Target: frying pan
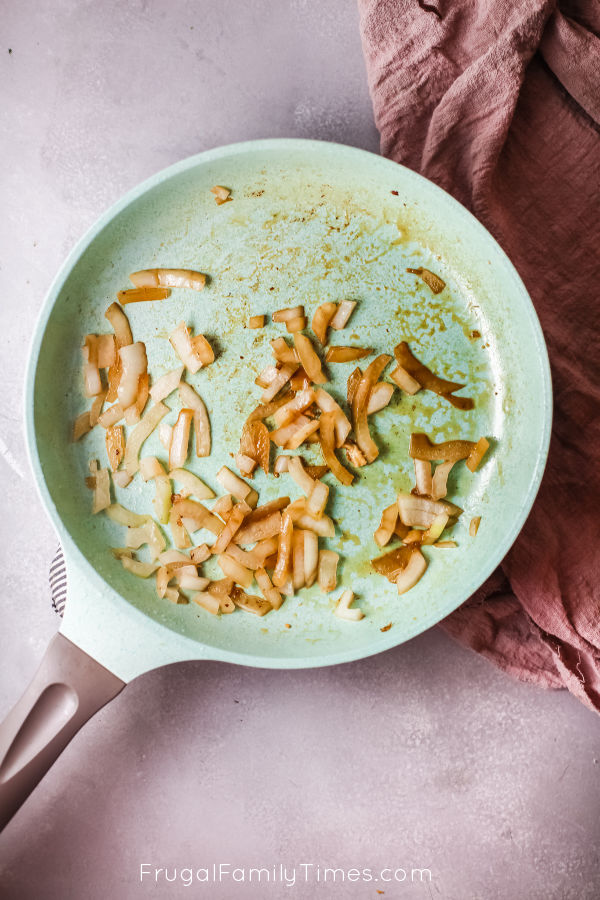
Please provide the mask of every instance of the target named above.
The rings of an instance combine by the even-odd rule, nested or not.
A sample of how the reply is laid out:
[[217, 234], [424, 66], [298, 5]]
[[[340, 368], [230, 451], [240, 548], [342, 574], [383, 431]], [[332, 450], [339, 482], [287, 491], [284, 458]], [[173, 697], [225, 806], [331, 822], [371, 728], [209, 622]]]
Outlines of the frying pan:
[[[0, 826], [5, 825], [81, 725], [135, 677], [158, 666], [183, 660], [210, 659], [271, 668], [296, 668], [348, 662], [398, 645], [433, 625], [459, 606], [493, 571], [515, 539], [533, 503], [544, 468], [551, 424], [551, 387], [546, 347], [532, 304], [513, 266], [486, 230], [453, 198], [410, 170], [372, 154], [345, 146], [305, 140], [269, 140], [237, 144], [202, 153], [164, 170], [130, 192], [99, 219], [66, 260], [45, 300], [32, 342], [25, 393], [27, 443], [32, 469], [44, 504], [66, 553], [68, 599], [64, 620], [29, 688], [0, 728]], [[341, 552], [340, 587], [352, 586], [367, 617], [356, 624], [331, 615], [335, 599], [311, 587], [263, 619], [242, 612], [215, 618], [193, 603], [182, 607], [157, 598], [152, 584], [126, 572], [107, 548], [123, 545], [123, 528], [103, 515], [90, 515], [90, 495], [84, 483], [90, 458], [106, 459], [99, 426], [75, 445], [69, 442], [72, 420], [89, 405], [81, 390], [81, 347], [85, 333], [110, 331], [103, 313], [131, 271], [158, 266], [198, 269], [211, 275], [203, 293], [176, 289], [166, 302], [131, 304], [127, 309], [135, 340], [144, 340], [154, 378], [178, 364], [166, 336], [183, 319], [217, 348], [217, 362], [189, 378], [208, 405], [213, 437], [212, 456], [187, 464], [219, 493], [215, 473], [237, 447], [242, 420], [259, 400], [253, 377], [271, 360], [269, 341], [282, 326], [248, 330], [248, 316], [303, 302], [309, 317], [324, 300], [357, 299], [359, 304], [345, 331], [335, 333], [332, 343], [360, 343], [388, 353], [401, 338], [440, 375], [469, 385], [462, 393], [476, 399], [473, 412], [460, 412], [432, 393], [397, 394], [388, 407], [370, 420], [381, 458], [361, 471], [349, 490], [331, 484], [331, 514], [339, 524], [336, 537], [322, 543]], [[382, 509], [413, 484], [407, 439], [412, 429], [427, 431], [436, 439], [489, 437], [492, 446], [485, 464], [473, 475], [460, 465], [451, 473], [449, 496], [465, 509], [454, 531], [456, 550], [428, 550], [429, 568], [417, 587], [403, 596], [370, 569], [369, 560], [378, 551], [371, 539]], [[115, 489], [116, 499], [135, 512], [149, 511], [153, 489], [137, 477], [127, 489]], [[298, 495], [290, 478], [258, 475], [254, 481], [263, 502], [281, 494]], [[427, 267], [443, 278], [447, 287], [437, 296], [407, 267]], [[353, 365], [331, 365], [331, 391], [341, 400]], [[217, 183], [232, 188], [233, 201], [217, 206], [209, 189]], [[144, 454], [164, 455], [155, 432], [144, 445]], [[468, 537], [468, 522], [474, 514], [483, 517], [476, 539]]]

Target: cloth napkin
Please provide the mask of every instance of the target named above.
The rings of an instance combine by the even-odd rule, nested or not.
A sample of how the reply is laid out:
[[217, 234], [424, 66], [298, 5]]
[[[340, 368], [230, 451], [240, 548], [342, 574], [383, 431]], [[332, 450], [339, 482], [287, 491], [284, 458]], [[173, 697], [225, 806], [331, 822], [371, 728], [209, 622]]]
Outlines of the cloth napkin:
[[469, 208], [498, 240], [521, 274], [539, 315], [550, 353], [555, 401], [555, 418], [547, 469], [536, 503], [520, 536], [502, 564], [478, 592], [441, 624], [450, 635], [522, 680], [553, 688], [566, 687], [590, 708], [600, 711], [600, 244], [600, 4], [581, 1], [532, 0], [359, 0], [362, 39], [376, 123], [381, 135], [382, 153], [430, 178]]

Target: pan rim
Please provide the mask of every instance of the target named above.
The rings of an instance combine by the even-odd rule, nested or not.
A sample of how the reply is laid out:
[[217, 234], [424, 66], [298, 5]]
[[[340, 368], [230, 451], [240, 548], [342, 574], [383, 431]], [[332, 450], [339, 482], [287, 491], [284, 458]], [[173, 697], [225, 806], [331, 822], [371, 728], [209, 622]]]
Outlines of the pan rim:
[[291, 138], [267, 138], [224, 145], [188, 157], [159, 171], [125, 193], [100, 216], [77, 242], [60, 267], [48, 290], [37, 317], [28, 353], [24, 390], [25, 433], [27, 454], [39, 496], [65, 550], [65, 554], [90, 581], [95, 590], [128, 611], [136, 627], [150, 628], [154, 633], [178, 637], [190, 650], [188, 659], [211, 659], [257, 667], [283, 669], [312, 668], [354, 661], [382, 652], [410, 640], [441, 621], [437, 612], [420, 620], [409, 633], [403, 632], [400, 640], [395, 638], [393, 629], [364, 645], [315, 656], [265, 656], [218, 648], [171, 630], [133, 605], [102, 578], [75, 543], [58, 512], [45, 479], [38, 450], [34, 419], [35, 377], [40, 350], [50, 315], [65, 282], [74, 266], [100, 232], [130, 204], [160, 184], [200, 164], [244, 153], [287, 149], [330, 153], [365, 159], [395, 173], [401, 168], [403, 178], [416, 180], [443, 203], [460, 209], [460, 214], [471, 222], [501, 265], [504, 272], [518, 287], [535, 340], [534, 351], [538, 354], [544, 395], [540, 397], [544, 428], [540, 435], [527, 493], [513, 519], [512, 527], [506, 531], [490, 559], [487, 573], [482, 581], [480, 574], [464, 583], [461, 600], [452, 609], [457, 609], [485, 580], [503, 559], [517, 538], [535, 501], [543, 475], [549, 450], [552, 421], [552, 388], [549, 358], [540, 322], [528, 292], [513, 264], [497, 242], [481, 222], [452, 196], [429, 180], [398, 163], [363, 149], [333, 142]]

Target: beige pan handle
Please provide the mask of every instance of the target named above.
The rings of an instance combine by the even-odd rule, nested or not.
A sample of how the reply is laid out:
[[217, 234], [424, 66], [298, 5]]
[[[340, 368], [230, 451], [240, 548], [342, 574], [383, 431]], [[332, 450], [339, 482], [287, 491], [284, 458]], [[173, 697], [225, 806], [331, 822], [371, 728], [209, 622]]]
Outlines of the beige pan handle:
[[7, 824], [76, 733], [92, 716], [119, 693], [126, 684], [61, 634], [57, 634], [50, 643], [41, 664], [28, 688], [0, 726], [0, 831]]

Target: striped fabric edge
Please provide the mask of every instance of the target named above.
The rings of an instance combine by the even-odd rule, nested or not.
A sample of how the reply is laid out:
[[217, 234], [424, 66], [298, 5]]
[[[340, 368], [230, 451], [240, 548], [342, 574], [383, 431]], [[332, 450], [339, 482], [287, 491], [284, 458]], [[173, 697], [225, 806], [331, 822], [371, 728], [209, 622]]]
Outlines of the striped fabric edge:
[[67, 598], [67, 578], [66, 565], [62, 548], [60, 544], [51, 563], [49, 571], [49, 582], [51, 593], [52, 607], [59, 616], [63, 616]]

